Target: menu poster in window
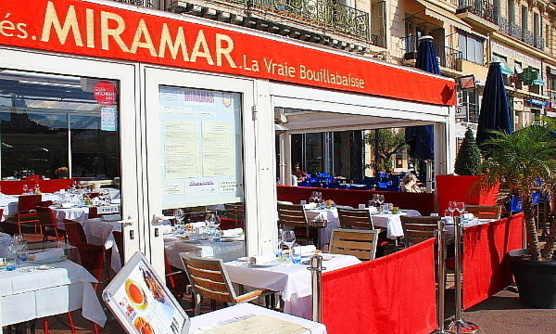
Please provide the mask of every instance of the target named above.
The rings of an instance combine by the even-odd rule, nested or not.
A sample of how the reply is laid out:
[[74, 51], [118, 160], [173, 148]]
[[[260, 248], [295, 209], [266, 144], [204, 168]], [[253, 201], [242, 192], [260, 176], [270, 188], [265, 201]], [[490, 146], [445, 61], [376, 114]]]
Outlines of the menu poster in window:
[[106, 131], [117, 131], [117, 119], [118, 121], [117, 108], [114, 106], [111, 106], [107, 107], [102, 107], [101, 110], [101, 130]]
[[103, 293], [103, 297], [113, 313], [120, 322], [130, 333], [149, 334], [179, 334], [188, 332], [189, 320], [187, 315], [166, 287], [161, 281], [143, 255], [137, 252], [106, 288]]
[[161, 141], [161, 150], [164, 158], [161, 166], [163, 206], [174, 207], [179, 206], [200, 205], [232, 201], [243, 196], [243, 185], [241, 104], [241, 94], [233, 93], [160, 86], [159, 91], [159, 109]]

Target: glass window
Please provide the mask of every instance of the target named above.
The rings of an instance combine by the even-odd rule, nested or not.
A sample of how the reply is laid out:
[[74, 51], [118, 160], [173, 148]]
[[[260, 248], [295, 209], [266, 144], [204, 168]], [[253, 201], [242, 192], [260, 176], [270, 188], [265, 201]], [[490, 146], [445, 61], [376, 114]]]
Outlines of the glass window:
[[476, 63], [483, 64], [484, 58], [483, 60], [484, 49], [483, 44], [483, 40], [474, 36], [469, 35], [461, 31], [459, 33], [459, 50], [461, 53], [463, 59]]
[[34, 174], [44, 179], [73, 177], [83, 180], [114, 180], [120, 173], [118, 110], [118, 82], [104, 79], [57, 75], [0, 69], [0, 95], [1, 177], [5, 180], [15, 180]]
[[[237, 259], [245, 254], [244, 229], [244, 211], [243, 138], [241, 112], [242, 100], [241, 94], [161, 85], [159, 89], [159, 123], [161, 162], [161, 200], [164, 213], [175, 216], [174, 224], [178, 233], [185, 233], [191, 239], [212, 239], [221, 237], [220, 230], [238, 229], [226, 233], [224, 237], [234, 242], [216, 245], [209, 240], [198, 240], [200, 247], [208, 246], [212, 251], [211, 256], [227, 261]], [[172, 246], [166, 249], [172, 253]]]

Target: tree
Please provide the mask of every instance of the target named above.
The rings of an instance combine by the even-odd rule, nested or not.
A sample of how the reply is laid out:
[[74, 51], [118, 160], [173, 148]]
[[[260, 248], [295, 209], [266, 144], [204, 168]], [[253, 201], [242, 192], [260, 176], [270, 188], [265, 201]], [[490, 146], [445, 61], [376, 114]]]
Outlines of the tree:
[[481, 151], [477, 145], [472, 129], [468, 128], [465, 134], [465, 137], [458, 152], [458, 154], [455, 163], [455, 173], [459, 175], [478, 175], [479, 173], [481, 161]]
[[381, 170], [392, 170], [392, 157], [393, 155], [406, 149], [404, 134], [404, 132], [396, 129], [377, 129], [366, 133], [365, 138], [365, 143], [374, 147], [375, 166], [366, 165], [366, 168], [375, 167], [375, 175]]

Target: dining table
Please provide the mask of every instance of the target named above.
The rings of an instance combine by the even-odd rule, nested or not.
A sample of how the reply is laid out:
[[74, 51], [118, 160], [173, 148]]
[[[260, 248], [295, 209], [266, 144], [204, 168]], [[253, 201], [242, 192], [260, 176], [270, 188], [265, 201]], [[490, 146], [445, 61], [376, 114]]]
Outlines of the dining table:
[[35, 319], [61, 314], [80, 309], [83, 317], [104, 327], [107, 318], [102, 306], [93, 288], [93, 283], [98, 282], [84, 267], [72, 261], [61, 259], [60, 261], [42, 264], [28, 261], [12, 272], [5, 269], [0, 270], [0, 303], [1, 313], [0, 322], [1, 326], [16, 324]]
[[[364, 208], [371, 211], [371, 218], [376, 229], [377, 228], [382, 228], [386, 229], [386, 236], [390, 239], [396, 239], [403, 236], [403, 230], [400, 218], [401, 215], [414, 216], [421, 216], [418, 210], [407, 209], [401, 210], [397, 213], [385, 212], [377, 212], [374, 207], [366, 207]], [[326, 227], [322, 228], [319, 228], [319, 245], [320, 249], [330, 242], [331, 235], [333, 230], [340, 227], [338, 211], [339, 206], [335, 206], [327, 208], [318, 208], [311, 204], [306, 204], [305, 209], [308, 220], [327, 221]], [[347, 209], [352, 207], [343, 207]]]
[[[234, 283], [249, 287], [260, 289], [266, 289], [279, 292], [284, 305], [284, 312], [290, 314], [309, 319], [312, 317], [312, 300], [311, 273], [308, 269], [309, 256], [302, 257], [302, 262], [297, 264], [292, 263], [288, 261], [277, 261], [266, 264], [252, 265], [247, 261], [238, 260], [224, 263], [224, 266], [229, 276], [230, 280]], [[355, 256], [339, 254], [329, 254], [323, 253], [323, 265], [326, 272], [361, 263]]]
[[[3, 222], [7, 217], [13, 216], [17, 214], [18, 210], [19, 197], [24, 195], [8, 195], [0, 193], [0, 209], [3, 209], [3, 214], [1, 218]], [[58, 202], [62, 200], [62, 196], [57, 193], [42, 193], [42, 201], [49, 201]]]
[[244, 235], [233, 238], [222, 238], [219, 242], [205, 238], [199, 237], [199, 239], [189, 238], [182, 234], [168, 233], [163, 235], [164, 241], [165, 253], [170, 264], [172, 267], [183, 269], [183, 264], [180, 257], [180, 253], [184, 252], [190, 255], [201, 257], [216, 258], [221, 259], [226, 262], [236, 260], [245, 255], [245, 244]]
[[103, 245], [107, 251], [110, 249], [112, 253], [110, 266], [115, 272], [119, 272], [122, 267], [120, 256], [120, 250], [114, 239], [112, 232], [117, 231], [121, 232], [122, 226], [120, 222], [122, 219], [120, 214], [114, 214], [112, 215], [104, 215], [98, 218], [92, 218], [81, 222], [88, 243], [98, 245]]

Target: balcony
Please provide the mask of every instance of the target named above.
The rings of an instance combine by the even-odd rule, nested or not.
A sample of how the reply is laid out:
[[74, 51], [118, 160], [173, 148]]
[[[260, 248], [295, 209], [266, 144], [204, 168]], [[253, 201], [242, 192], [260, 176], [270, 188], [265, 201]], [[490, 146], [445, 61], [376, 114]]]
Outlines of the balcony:
[[143, 7], [152, 8], [158, 8], [158, 0], [110, 0], [116, 2], [129, 4]]
[[490, 22], [494, 23], [496, 18], [497, 13], [496, 12], [496, 8], [490, 3], [486, 1], [482, 0], [459, 0], [458, 7], [455, 14], [468, 13], [473, 14], [478, 17]]
[[[461, 66], [459, 61], [457, 60], [461, 59], [461, 53], [459, 50], [449, 47], [443, 45], [439, 43], [434, 43], [435, 49], [436, 50], [440, 66], [444, 68], [456, 71], [461, 71]], [[402, 42], [405, 46], [404, 60], [417, 59], [417, 52], [418, 38], [413, 35], [409, 35], [403, 38], [402, 37]]]
[[544, 50], [545, 44], [544, 38], [538, 35], [536, 35], [527, 30], [525, 30], [519, 25], [512, 22], [508, 22], [507, 18], [501, 17], [496, 18], [496, 23], [499, 27], [499, 31], [514, 38], [523, 42], [540, 50]]

